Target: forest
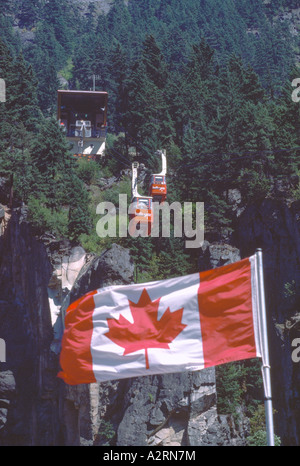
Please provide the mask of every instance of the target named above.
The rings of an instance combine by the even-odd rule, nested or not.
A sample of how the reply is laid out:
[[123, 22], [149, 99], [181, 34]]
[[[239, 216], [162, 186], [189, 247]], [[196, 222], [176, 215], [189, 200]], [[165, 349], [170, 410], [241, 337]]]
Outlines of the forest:
[[[66, 236], [89, 252], [98, 254], [114, 241], [130, 249], [136, 264], [138, 281], [156, 280], [192, 273], [197, 270], [197, 254], [184, 247], [185, 238], [98, 238], [95, 227], [98, 218], [95, 207], [98, 202], [106, 200], [116, 202], [119, 193], [130, 193], [130, 177], [120, 175], [137, 157], [150, 173], [160, 169], [160, 161], [155, 155], [156, 149], [166, 149], [168, 161], [168, 202], [205, 202], [205, 240], [230, 243], [235, 230], [236, 215], [228, 201], [229, 191], [236, 189], [241, 193], [242, 206], [274, 194], [274, 186], [278, 180], [291, 180], [289, 195], [290, 199], [300, 199], [299, 171], [300, 151], [300, 107], [293, 102], [291, 81], [300, 76], [300, 24], [292, 25], [289, 13], [299, 5], [296, 0], [131, 0], [114, 0], [107, 14], [97, 8], [97, 2], [89, 2], [87, 6], [72, 0], [0, 0], [0, 77], [6, 81], [6, 102], [0, 104], [0, 175], [8, 178], [13, 190], [13, 205], [27, 205], [37, 236], [49, 231], [59, 237]], [[88, 162], [75, 160], [70, 154], [66, 139], [56, 121], [57, 88], [88, 90], [92, 88], [92, 75], [96, 76], [96, 90], [108, 92], [108, 128], [105, 157], [101, 160]], [[261, 394], [253, 375], [258, 370], [253, 362], [220, 369], [224, 382], [220, 389], [220, 411], [236, 413], [236, 407], [243, 399], [247, 410], [259, 418]], [[93, 196], [93, 186], [101, 185], [100, 179], [114, 176], [119, 180], [112, 187]]]

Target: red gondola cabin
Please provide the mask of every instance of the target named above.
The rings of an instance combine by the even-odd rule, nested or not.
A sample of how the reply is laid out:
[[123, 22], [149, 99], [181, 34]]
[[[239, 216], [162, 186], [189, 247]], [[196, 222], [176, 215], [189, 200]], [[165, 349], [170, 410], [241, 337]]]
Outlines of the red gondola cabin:
[[132, 236], [134, 233], [134, 231], [139, 229], [139, 225], [148, 225], [148, 235], [150, 235], [153, 221], [152, 201], [152, 197], [142, 196], [136, 196], [132, 198], [131, 202], [129, 218], [130, 222], [129, 228], [129, 232]]
[[165, 201], [166, 199], [167, 193], [166, 176], [158, 174], [156, 175], [152, 175], [150, 180], [149, 189], [149, 195], [152, 196], [154, 201], [157, 201], [161, 203]]

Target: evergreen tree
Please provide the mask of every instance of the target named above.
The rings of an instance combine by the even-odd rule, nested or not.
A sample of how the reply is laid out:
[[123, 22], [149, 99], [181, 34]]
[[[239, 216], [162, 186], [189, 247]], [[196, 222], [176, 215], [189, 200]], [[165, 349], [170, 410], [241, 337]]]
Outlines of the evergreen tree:
[[32, 155], [34, 166], [37, 172], [36, 183], [36, 190], [44, 194], [47, 199], [46, 205], [55, 210], [57, 198], [60, 194], [60, 188], [63, 187], [63, 181], [61, 177], [65, 171], [69, 170], [72, 165], [71, 157], [68, 151], [67, 142], [63, 133], [54, 119], [48, 119], [43, 121], [38, 134], [32, 148]]
[[90, 228], [89, 211], [89, 198], [83, 184], [76, 174], [75, 166], [76, 162], [69, 153], [67, 142], [63, 133], [54, 119], [46, 119], [42, 124], [32, 148], [32, 156], [35, 179], [32, 185], [31, 194], [34, 193], [38, 203], [30, 204], [40, 211], [41, 216], [46, 216], [45, 224], [50, 228], [55, 228], [49, 216], [55, 216], [60, 212], [65, 212], [65, 219], [58, 218], [63, 224], [59, 227], [73, 239], [77, 239], [81, 233], [88, 233]]
[[90, 232], [92, 224], [89, 208], [89, 198], [88, 193], [83, 184], [80, 180], [75, 174], [67, 175], [65, 182], [66, 182], [64, 197], [69, 199], [68, 227], [68, 234], [71, 239], [78, 239], [81, 234], [86, 234]]
[[10, 179], [11, 199], [14, 203], [23, 202], [27, 202], [31, 193], [31, 188], [34, 181], [34, 173], [32, 167], [32, 161], [30, 153], [28, 149], [24, 147], [20, 148], [7, 149], [0, 158], [0, 173]]
[[12, 84], [14, 72], [13, 58], [11, 53], [9, 49], [4, 42], [0, 38], [0, 75], [3, 80], [4, 78], [6, 89], [6, 102], [0, 102], [0, 114], [1, 118], [0, 133], [0, 153], [7, 149], [11, 140], [13, 122], [9, 110], [10, 101], [12, 97], [14, 90]]
[[42, 66], [40, 68], [37, 74], [38, 80], [38, 94], [39, 106], [45, 116], [49, 115], [50, 116], [54, 114], [56, 107], [57, 95], [57, 91], [60, 87], [55, 64], [54, 60], [50, 58], [47, 52], [40, 50], [40, 54]]
[[120, 43], [124, 49], [129, 53], [132, 48], [132, 44], [131, 35], [133, 26], [131, 16], [129, 13], [128, 9], [123, 0], [116, 0], [112, 6], [107, 16], [107, 26], [110, 32]]
[[[148, 158], [148, 162], [152, 168], [156, 161], [153, 156], [158, 147], [163, 147], [167, 148], [172, 142], [175, 135], [174, 131], [173, 122], [170, 115], [164, 86], [166, 82], [166, 65], [161, 62], [162, 56], [159, 48], [152, 37], [146, 39], [141, 61], [134, 66], [128, 84], [128, 110], [125, 118], [124, 118], [127, 131], [134, 141], [138, 141], [139, 145], [143, 147], [143, 153], [147, 154]], [[154, 65], [159, 63], [158, 68]]]
[[[21, 48], [21, 44], [20, 35], [14, 30], [13, 26], [13, 22], [12, 15], [10, 17], [8, 14], [9, 10], [7, 4], [2, 7], [0, 2], [0, 10], [2, 14], [0, 14], [0, 27], [1, 35], [0, 42], [4, 43], [8, 48], [13, 55], [20, 53]], [[3, 1], [6, 3], [6, 0]]]
[[[60, 44], [67, 55], [72, 51], [72, 41], [74, 36], [71, 34], [71, 30], [68, 26], [66, 22], [68, 17], [70, 17], [70, 12], [72, 11], [72, 7], [70, 3], [66, 0], [52, 0], [45, 3], [43, 11], [43, 24], [47, 27], [53, 28], [54, 34], [56, 41]], [[73, 30], [77, 28], [77, 23], [73, 21]]]
[[119, 43], [117, 43], [112, 51], [110, 73], [112, 78], [110, 84], [110, 112], [115, 109], [115, 112], [111, 116], [114, 122], [114, 126], [118, 132], [124, 128], [125, 121], [124, 118], [128, 108], [128, 86], [129, 70], [126, 53]]
[[88, 6], [87, 13], [85, 14], [86, 22], [86, 27], [88, 27], [91, 31], [95, 32], [97, 27], [97, 11], [95, 3], [89, 3]]
[[152, 35], [147, 36], [143, 44], [142, 58], [145, 68], [147, 75], [155, 85], [160, 89], [164, 88], [167, 78], [167, 67], [163, 57], [161, 51]]
[[[92, 89], [92, 85], [93, 81], [92, 75], [95, 74], [96, 76], [96, 68], [95, 64], [96, 58], [95, 49], [90, 45], [96, 43], [96, 35], [92, 32], [82, 35], [81, 39], [76, 49], [76, 52], [73, 58], [73, 64], [74, 66], [73, 71], [72, 86], [77, 89], [84, 90], [88, 90]], [[101, 53], [101, 59], [103, 56]]]
[[8, 98], [7, 105], [7, 109], [9, 113], [9, 116], [15, 124], [23, 123], [26, 129], [32, 131], [36, 126], [39, 114], [37, 96], [37, 82], [33, 72], [32, 66], [25, 62], [23, 55], [21, 53], [14, 62], [13, 69], [13, 73], [10, 82], [10, 88], [12, 91]]
[[1, 103], [0, 110], [1, 119], [0, 138], [0, 153], [7, 150], [13, 150], [13, 148], [19, 148], [23, 151], [30, 146], [30, 137], [27, 132], [36, 130], [39, 114], [36, 95], [36, 81], [31, 66], [26, 63], [21, 54], [14, 60], [9, 50], [2, 41], [0, 43], [0, 72], [6, 83], [6, 102]]
[[[221, 131], [218, 138], [218, 151], [224, 154], [220, 160], [224, 169], [221, 177], [220, 188], [224, 190], [229, 186], [241, 188], [245, 196], [244, 200], [248, 199], [255, 195], [264, 195], [268, 187], [268, 175], [270, 175], [270, 166], [272, 162], [271, 143], [272, 134], [274, 130], [272, 120], [265, 105], [264, 94], [256, 75], [250, 67], [245, 67], [240, 58], [232, 57], [221, 80], [222, 92], [224, 96], [220, 104], [219, 110]], [[246, 178], [248, 182], [246, 191], [244, 190]]]
[[95, 39], [95, 52], [91, 69], [97, 76], [96, 89], [101, 90], [111, 91], [112, 87], [113, 87], [112, 82], [114, 78], [111, 69], [112, 64], [113, 44], [109, 46], [100, 38]]
[[41, 7], [41, 1], [39, 0], [22, 0], [19, 9], [18, 17], [20, 22], [20, 26], [23, 26], [28, 28], [33, 26], [39, 18], [39, 14]]
[[46, 55], [55, 63], [56, 70], [58, 70], [64, 66], [67, 56], [67, 55], [62, 45], [57, 40], [55, 35], [54, 26], [50, 23], [40, 22], [37, 27], [34, 46], [29, 48], [26, 48], [24, 53], [26, 60], [32, 64], [35, 71], [38, 74], [41, 68], [44, 72], [43, 60]]
[[293, 55], [294, 41], [289, 32], [289, 25], [285, 23], [276, 22], [272, 24], [263, 17], [260, 19], [259, 32], [259, 39], [257, 43], [253, 66], [260, 77], [263, 86], [272, 97], [278, 95], [280, 89], [286, 80], [293, 65]]
[[300, 168], [300, 149], [294, 149], [300, 147], [300, 111], [299, 104], [292, 101], [291, 94], [294, 88], [291, 85], [292, 80], [298, 77], [298, 70], [295, 68], [292, 72], [282, 91], [281, 95], [276, 100], [269, 102], [269, 111], [274, 123], [275, 128], [272, 139], [272, 145], [274, 148], [274, 176], [285, 176], [297, 173]]
[[152, 167], [151, 158], [158, 147], [166, 147], [171, 143], [174, 133], [170, 116], [168, 110], [166, 99], [165, 101], [163, 90], [159, 89], [147, 75], [144, 63], [141, 62], [133, 72], [129, 85], [128, 104], [128, 110], [126, 116], [126, 129], [129, 135], [133, 140], [138, 142], [137, 147], [143, 147], [143, 154], [148, 154], [148, 162]]

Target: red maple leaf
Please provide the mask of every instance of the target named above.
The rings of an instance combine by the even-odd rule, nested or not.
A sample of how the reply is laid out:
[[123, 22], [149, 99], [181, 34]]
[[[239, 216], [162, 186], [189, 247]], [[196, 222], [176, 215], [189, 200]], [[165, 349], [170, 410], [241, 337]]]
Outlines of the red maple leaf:
[[145, 349], [146, 369], [149, 369], [148, 348], [164, 348], [169, 349], [169, 343], [187, 326], [181, 323], [183, 312], [182, 308], [171, 313], [169, 307], [164, 313], [160, 320], [157, 319], [158, 309], [160, 298], [153, 302], [151, 300], [146, 289], [144, 289], [137, 304], [128, 299], [134, 323], [129, 322], [126, 318], [120, 315], [119, 320], [112, 318], [107, 319], [109, 330], [105, 335], [115, 343], [125, 349], [123, 355], [135, 352], [141, 349]]

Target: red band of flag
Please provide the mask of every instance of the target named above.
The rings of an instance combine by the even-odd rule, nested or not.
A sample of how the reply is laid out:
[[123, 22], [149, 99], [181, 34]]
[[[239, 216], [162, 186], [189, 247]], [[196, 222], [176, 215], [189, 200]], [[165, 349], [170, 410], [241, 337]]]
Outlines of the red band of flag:
[[58, 374], [67, 384], [74, 385], [80, 383], [88, 383], [97, 382], [93, 370], [93, 364], [91, 350], [91, 342], [93, 331], [93, 315], [95, 304], [92, 296], [97, 292], [93, 291], [75, 301], [68, 307], [65, 319], [65, 330], [62, 341], [62, 350], [60, 356], [60, 360], [61, 368], [68, 368]]
[[198, 298], [205, 367], [214, 366], [222, 363], [256, 357], [255, 334], [252, 307], [251, 266], [249, 259], [246, 259], [227, 266], [200, 273], [200, 282]]

